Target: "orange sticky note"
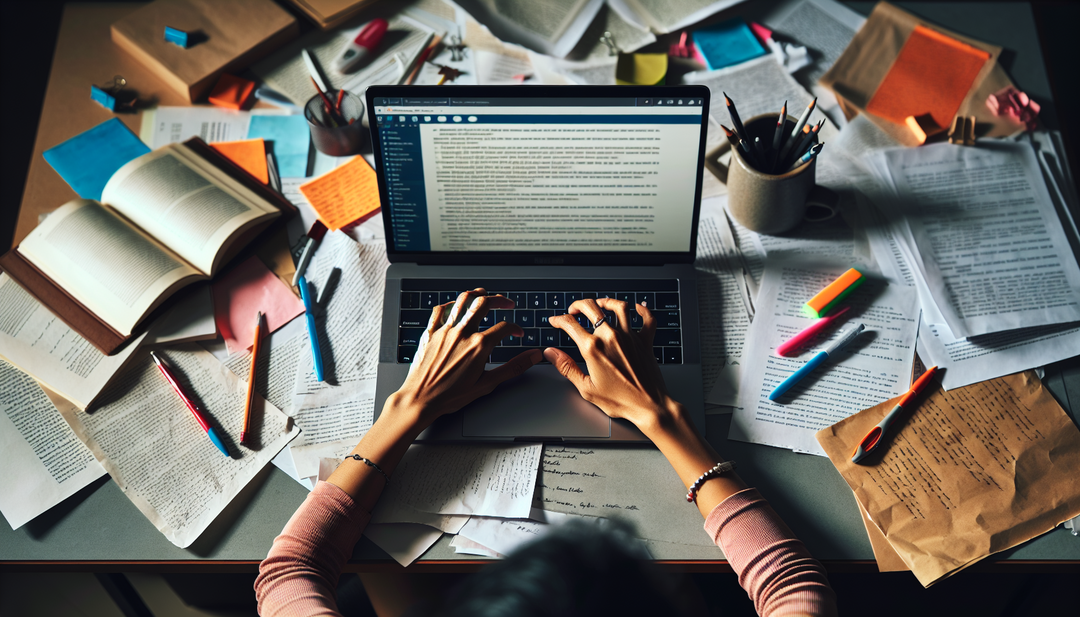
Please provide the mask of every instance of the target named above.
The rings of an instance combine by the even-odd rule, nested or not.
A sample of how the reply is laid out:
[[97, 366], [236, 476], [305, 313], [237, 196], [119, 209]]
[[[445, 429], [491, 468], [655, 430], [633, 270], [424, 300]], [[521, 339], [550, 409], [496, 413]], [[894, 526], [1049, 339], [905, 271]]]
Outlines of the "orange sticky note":
[[266, 156], [265, 141], [261, 138], [228, 142], [217, 142], [210, 144], [212, 148], [245, 170], [264, 184], [269, 184], [269, 175]]
[[222, 74], [208, 98], [209, 102], [215, 105], [232, 109], [243, 109], [252, 101], [255, 87], [254, 82], [227, 74]]
[[273, 332], [304, 312], [304, 306], [288, 286], [275, 276], [258, 257], [253, 256], [235, 267], [213, 283], [211, 287], [216, 325], [225, 342], [229, 354], [251, 347], [253, 341], [256, 312], [263, 312], [268, 332]]
[[375, 172], [362, 156], [357, 156], [350, 161], [300, 186], [299, 189], [329, 230], [336, 230], [369, 217], [380, 210], [380, 200], [376, 176]]
[[983, 66], [990, 57], [989, 53], [920, 25], [916, 27], [905, 43], [889, 71], [867, 105], [867, 112], [899, 124], [904, 124], [906, 117], [930, 113], [938, 126], [949, 126]]

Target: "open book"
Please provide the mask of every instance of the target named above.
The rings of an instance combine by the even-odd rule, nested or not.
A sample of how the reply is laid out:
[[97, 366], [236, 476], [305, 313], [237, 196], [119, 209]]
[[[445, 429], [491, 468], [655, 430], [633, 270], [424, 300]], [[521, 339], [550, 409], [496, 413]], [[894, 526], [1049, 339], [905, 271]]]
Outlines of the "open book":
[[0, 264], [16, 281], [105, 353], [111, 353], [133, 334], [146, 317], [178, 290], [192, 283], [211, 278], [284, 210], [293, 213], [292, 206], [195, 138], [183, 144], [171, 144], [137, 158], [120, 168], [109, 180], [99, 202], [82, 199], [71, 201], [50, 214], [18, 247], [0, 259]]

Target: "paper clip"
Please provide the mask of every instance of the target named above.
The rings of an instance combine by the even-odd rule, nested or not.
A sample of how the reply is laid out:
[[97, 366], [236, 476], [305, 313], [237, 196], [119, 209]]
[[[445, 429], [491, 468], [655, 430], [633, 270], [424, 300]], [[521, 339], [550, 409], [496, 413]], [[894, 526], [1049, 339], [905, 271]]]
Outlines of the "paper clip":
[[188, 32], [166, 26], [164, 29], [164, 40], [179, 46], [185, 49], [189, 48], [192, 42]]
[[608, 56], [617, 56], [620, 52], [614, 37], [610, 31], [605, 31], [599, 41], [608, 47]]
[[115, 75], [113, 81], [103, 86], [91, 85], [91, 99], [114, 113], [133, 111], [137, 97], [133, 95], [124, 95], [123, 92], [127, 84], [126, 79], [119, 75]]

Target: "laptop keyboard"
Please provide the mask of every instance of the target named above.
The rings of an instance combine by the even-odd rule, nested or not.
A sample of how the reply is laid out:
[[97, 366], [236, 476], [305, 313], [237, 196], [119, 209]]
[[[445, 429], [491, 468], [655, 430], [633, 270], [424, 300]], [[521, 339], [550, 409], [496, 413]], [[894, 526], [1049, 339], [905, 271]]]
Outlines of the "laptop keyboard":
[[[515, 301], [516, 309], [490, 310], [478, 328], [483, 331], [502, 321], [516, 322], [525, 331], [522, 337], [507, 337], [494, 349], [490, 357], [490, 363], [503, 363], [530, 349], [551, 347], [560, 348], [580, 363], [584, 360], [572, 339], [564, 331], [548, 326], [548, 317], [565, 313], [569, 305], [580, 299], [605, 297], [646, 304], [658, 322], [653, 351], [659, 364], [682, 364], [682, 349], [678, 279], [629, 280], [555, 279], [460, 281], [445, 279], [402, 279], [398, 344], [398, 363], [411, 363], [416, 352], [419, 339], [427, 326], [434, 306], [454, 301], [462, 290], [483, 287], [492, 295], [501, 294]], [[577, 315], [577, 321], [590, 333], [594, 325], [583, 315]], [[642, 318], [631, 310], [632, 328], [641, 328]], [[619, 325], [615, 314], [605, 310], [609, 325]]]

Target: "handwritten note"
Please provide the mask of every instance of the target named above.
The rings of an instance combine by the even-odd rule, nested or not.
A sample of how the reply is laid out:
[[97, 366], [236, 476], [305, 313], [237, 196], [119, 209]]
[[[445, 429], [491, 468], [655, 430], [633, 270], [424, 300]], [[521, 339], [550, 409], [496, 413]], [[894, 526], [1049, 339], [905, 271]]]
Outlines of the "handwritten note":
[[384, 520], [384, 510], [398, 508], [400, 504], [419, 511], [438, 514], [490, 516], [510, 518], [525, 518], [529, 516], [541, 452], [541, 444], [509, 445], [451, 445], [415, 444], [409, 448], [395, 472], [394, 482], [387, 488], [373, 514], [373, 519]]
[[1034, 374], [1030, 371], [953, 390], [933, 392], [909, 415], [865, 465], [850, 462], [851, 447], [895, 405], [895, 400], [869, 408], [817, 433], [817, 438], [872, 520], [925, 587], [989, 555], [1017, 545], [1080, 513], [1080, 487], [1075, 478], [1080, 465], [1080, 432]]
[[379, 211], [380, 203], [377, 181], [375, 172], [362, 156], [356, 156], [353, 160], [305, 184], [299, 186], [300, 191], [319, 215], [319, 219], [331, 230], [337, 230], [355, 222], [361, 221]]
[[689, 507], [685, 500], [685, 486], [662, 454], [654, 448], [635, 448], [602, 446], [572, 447], [549, 444], [544, 447], [535, 499], [544, 510], [563, 513], [605, 517], [617, 516], [634, 524], [640, 538], [684, 545], [713, 546], [703, 527], [703, 520], [696, 508]]

